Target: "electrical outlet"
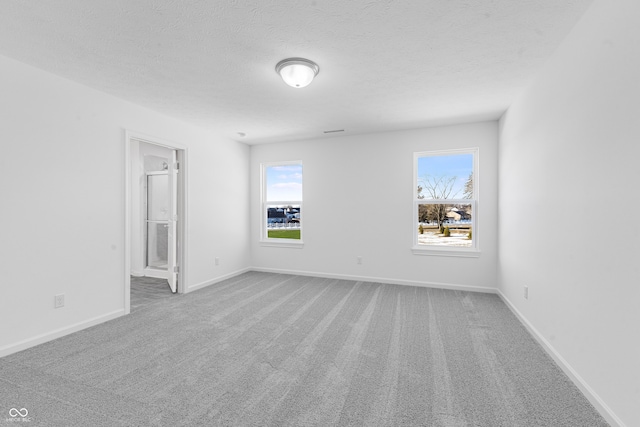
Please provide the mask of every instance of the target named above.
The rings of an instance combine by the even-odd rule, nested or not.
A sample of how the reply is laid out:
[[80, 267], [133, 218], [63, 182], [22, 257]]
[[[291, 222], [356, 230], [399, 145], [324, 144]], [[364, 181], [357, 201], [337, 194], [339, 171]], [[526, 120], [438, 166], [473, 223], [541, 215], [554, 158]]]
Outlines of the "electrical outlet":
[[214, 262], [215, 260], [215, 264], [217, 267], [220, 263], [220, 259], [217, 257], [215, 257]]
[[54, 306], [55, 308], [59, 308], [64, 307], [64, 299], [65, 295], [63, 294], [59, 294], [54, 296]]
[[356, 260], [357, 264], [360, 264], [358, 265], [362, 264], [362, 260], [363, 261], [361, 256], [358, 256]]
[[528, 286], [524, 286], [524, 298], [527, 299], [528, 299], [529, 289], [528, 291]]

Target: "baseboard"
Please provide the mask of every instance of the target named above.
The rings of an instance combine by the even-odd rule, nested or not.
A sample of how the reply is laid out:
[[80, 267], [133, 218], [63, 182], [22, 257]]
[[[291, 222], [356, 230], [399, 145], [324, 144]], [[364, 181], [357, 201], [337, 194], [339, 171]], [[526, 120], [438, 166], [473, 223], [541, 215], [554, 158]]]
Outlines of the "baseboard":
[[161, 270], [163, 269], [146, 268], [143, 272], [143, 276], [161, 279], [167, 279], [168, 277], [168, 271], [167, 269]]
[[187, 287], [185, 293], [188, 293], [217, 283], [234, 277], [252, 270], [249, 268], [244, 268], [228, 274], [193, 285]]
[[536, 340], [563, 371], [571, 380], [608, 423], [616, 427], [626, 427], [624, 423], [619, 419], [609, 407], [586, 382], [571, 366], [523, 315], [499, 289], [497, 293], [503, 301]]
[[125, 314], [124, 308], [115, 311], [99, 316], [58, 329], [12, 344], [0, 348], [0, 358], [26, 349], [79, 331], [119, 317]]
[[385, 283], [408, 286], [424, 287], [465, 291], [496, 294], [497, 289], [488, 287], [481, 287], [447, 283], [421, 281], [403, 280], [390, 278], [337, 274], [280, 269], [252, 267], [251, 271], [267, 272], [271, 273], [286, 274], [327, 278], [343, 280], [362, 281], [380, 283]]

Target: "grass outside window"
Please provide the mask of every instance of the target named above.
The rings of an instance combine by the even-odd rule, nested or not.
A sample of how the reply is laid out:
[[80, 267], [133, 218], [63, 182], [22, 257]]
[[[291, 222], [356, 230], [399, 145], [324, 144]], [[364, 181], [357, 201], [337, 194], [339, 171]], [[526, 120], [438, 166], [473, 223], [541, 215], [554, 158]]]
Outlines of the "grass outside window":
[[300, 229], [295, 229], [291, 230], [268, 230], [268, 238], [291, 239], [297, 239], [299, 240], [301, 236]]

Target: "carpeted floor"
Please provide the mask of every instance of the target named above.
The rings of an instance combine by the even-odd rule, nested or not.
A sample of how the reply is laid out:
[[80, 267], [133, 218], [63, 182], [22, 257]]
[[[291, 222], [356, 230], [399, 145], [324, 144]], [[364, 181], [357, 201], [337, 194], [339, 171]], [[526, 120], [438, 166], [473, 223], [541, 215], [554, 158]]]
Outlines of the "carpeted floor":
[[131, 276], [130, 293], [130, 305], [131, 313], [146, 305], [157, 301], [163, 299], [175, 296], [172, 292], [166, 279], [162, 279], [149, 277], [141, 277]]
[[72, 426], [218, 425], [223, 426], [602, 426], [608, 425], [526, 331], [496, 295], [251, 272], [195, 292], [148, 302], [127, 316], [0, 359], [0, 424], [9, 408], [28, 408], [31, 425]]

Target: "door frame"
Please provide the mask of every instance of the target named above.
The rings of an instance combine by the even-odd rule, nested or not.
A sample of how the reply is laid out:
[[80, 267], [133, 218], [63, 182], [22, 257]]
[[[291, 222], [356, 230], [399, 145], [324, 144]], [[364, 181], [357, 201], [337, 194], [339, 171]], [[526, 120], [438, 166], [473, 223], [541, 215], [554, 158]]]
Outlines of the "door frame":
[[187, 197], [188, 179], [187, 175], [188, 165], [188, 148], [181, 144], [129, 130], [125, 130], [125, 180], [124, 221], [125, 225], [124, 236], [124, 255], [125, 259], [124, 278], [124, 304], [125, 314], [130, 314], [131, 235], [132, 193], [131, 195], [132, 175], [131, 163], [132, 157], [131, 152], [135, 141], [159, 146], [176, 151], [179, 170], [177, 182], [178, 190], [177, 207], [178, 213], [177, 242], [178, 250], [177, 257], [179, 267], [177, 293], [186, 293], [187, 269], [186, 265], [187, 253], [187, 205]]

